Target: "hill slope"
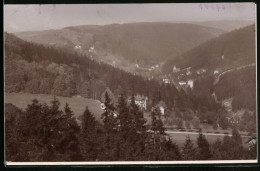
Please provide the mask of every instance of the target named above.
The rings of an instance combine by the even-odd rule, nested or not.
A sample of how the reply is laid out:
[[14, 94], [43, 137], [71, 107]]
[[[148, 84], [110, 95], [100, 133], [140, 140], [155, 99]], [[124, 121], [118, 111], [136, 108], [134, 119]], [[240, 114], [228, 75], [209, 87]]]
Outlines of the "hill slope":
[[25, 40], [34, 42], [46, 45], [65, 46], [70, 49], [73, 49], [76, 45], [81, 46], [80, 51], [88, 54], [92, 45], [95, 49], [96, 54], [95, 58], [110, 63], [114, 61], [114, 63], [127, 66], [128, 65], [137, 63], [140, 65], [153, 65], [162, 62], [170, 56], [176, 56], [200, 44], [225, 32], [223, 30], [191, 24], [177, 23], [159, 23], [142, 23], [120, 24], [116, 24], [101, 26], [83, 26], [69, 27], [58, 30], [52, 30], [33, 32], [28, 32], [16, 33], [17, 36]]
[[254, 21], [234, 21], [230, 20], [232, 21], [214, 21], [198, 22], [193, 24], [197, 24], [203, 26], [211, 27], [223, 30], [228, 32], [248, 26], [254, 24]]
[[49, 94], [70, 97], [76, 95], [80, 95], [84, 97], [95, 99], [100, 99], [101, 94], [108, 86], [117, 98], [122, 93], [127, 95], [138, 94], [148, 96], [149, 102], [157, 104], [160, 100], [164, 101], [171, 110], [177, 98], [178, 102], [184, 110], [189, 107], [188, 101], [185, 100], [185, 96], [178, 92], [178, 90], [172, 85], [164, 85], [155, 80], [147, 80], [140, 76], [136, 76], [106, 64], [97, 62], [88, 58], [87, 56], [74, 53], [69, 50], [62, 48], [52, 48], [26, 42], [10, 34], [5, 34], [5, 92], [11, 93], [14, 92], [24, 92], [40, 94]]
[[228, 68], [231, 68], [248, 64], [255, 62], [255, 26], [251, 25], [244, 28], [227, 33], [223, 34], [218, 37], [208, 41], [187, 52], [166, 62], [164, 69], [167, 72], [171, 72], [174, 65], [180, 68], [185, 68], [190, 67], [194, 70], [204, 68], [208, 69], [213, 70], [217, 68], [221, 68], [224, 70]]

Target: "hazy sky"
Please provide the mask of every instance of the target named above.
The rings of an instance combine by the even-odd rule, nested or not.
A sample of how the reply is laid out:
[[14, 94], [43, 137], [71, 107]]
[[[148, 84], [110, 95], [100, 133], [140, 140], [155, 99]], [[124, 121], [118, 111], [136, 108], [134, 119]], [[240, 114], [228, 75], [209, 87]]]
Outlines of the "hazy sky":
[[56, 29], [68, 26], [83, 25], [102, 25], [116, 23], [143, 22], [164, 21], [176, 22], [197, 21], [228, 20], [249, 20], [253, 21], [255, 18], [255, 3], [212, 3], [208, 4], [204, 3], [190, 4], [88, 4], [68, 5], [64, 4], [60, 5], [4, 5], [4, 27], [5, 31], [11, 32], [28, 31], [37, 30]]

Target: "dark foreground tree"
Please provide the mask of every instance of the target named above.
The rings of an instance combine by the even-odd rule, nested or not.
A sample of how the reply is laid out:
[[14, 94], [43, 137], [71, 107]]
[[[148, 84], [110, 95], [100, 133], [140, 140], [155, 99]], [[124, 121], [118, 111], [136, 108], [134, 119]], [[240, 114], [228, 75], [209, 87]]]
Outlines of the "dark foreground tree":
[[100, 126], [99, 124], [94, 117], [87, 107], [86, 108], [82, 116], [81, 131], [81, 144], [82, 154], [85, 162], [86, 161], [94, 161], [99, 160], [99, 154], [101, 151], [101, 143], [100, 141], [102, 136], [102, 132], [100, 130]]
[[59, 122], [61, 129], [62, 127], [62, 135], [60, 135], [60, 145], [59, 143], [60, 148], [60, 152], [63, 156], [67, 156], [66, 161], [80, 161], [83, 159], [81, 155], [80, 146], [79, 140], [80, 128], [78, 124], [73, 116], [74, 115], [71, 109], [67, 103], [66, 102], [64, 110], [66, 112], [62, 115], [60, 123]]
[[114, 107], [112, 103], [106, 91], [105, 96], [105, 110], [103, 114], [102, 115], [104, 130], [104, 135], [103, 139], [102, 148], [103, 154], [101, 160], [112, 161], [114, 161], [119, 160], [120, 156], [120, 152], [119, 154], [120, 148], [120, 143], [119, 138], [117, 134], [119, 128], [118, 121], [118, 117]]
[[40, 104], [36, 99], [32, 101], [32, 104], [29, 104], [25, 110], [25, 112], [18, 119], [14, 129], [18, 131], [16, 135], [19, 142], [19, 149], [17, 153], [16, 157], [12, 158], [13, 161], [70, 161], [81, 160], [81, 158], [77, 134], [79, 130], [79, 128], [75, 120], [72, 116], [72, 112], [67, 105], [64, 111], [67, 113], [63, 113], [59, 108], [60, 104], [58, 100], [55, 97], [49, 106], [45, 104]]
[[210, 150], [210, 146], [206, 138], [204, 137], [206, 136], [201, 133], [199, 133], [199, 135], [197, 139], [197, 154], [196, 159], [199, 160], [206, 160], [210, 159], [212, 155]]
[[183, 147], [182, 148], [182, 159], [185, 160], [194, 160], [195, 158], [196, 150], [193, 146], [193, 143], [189, 136], [188, 137], [187, 135], [186, 140]]

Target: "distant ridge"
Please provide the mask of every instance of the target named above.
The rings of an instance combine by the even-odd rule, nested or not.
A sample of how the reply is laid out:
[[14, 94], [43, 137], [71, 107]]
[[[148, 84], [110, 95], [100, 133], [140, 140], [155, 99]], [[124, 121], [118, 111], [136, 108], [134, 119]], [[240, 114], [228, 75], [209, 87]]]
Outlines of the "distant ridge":
[[73, 49], [77, 45], [81, 45], [81, 51], [84, 53], [88, 53], [88, 51], [91, 46], [95, 46], [97, 58], [108, 63], [112, 63], [114, 61], [122, 66], [128, 66], [137, 63], [143, 65], [152, 65], [157, 64], [165, 60], [169, 56], [181, 54], [208, 40], [224, 33], [226, 31], [205, 26], [201, 26], [193, 24], [183, 23], [152, 22], [151, 22], [147, 22], [143, 23], [114, 24], [108, 25], [88, 25], [68, 27], [57, 30], [52, 30], [14, 33], [15, 35], [25, 40], [41, 44], [48, 45], [51, 43], [57, 46], [65, 46], [69, 49]]
[[238, 21], [230, 20], [232, 21], [224, 20], [222, 21], [211, 21], [199, 22], [195, 22], [192, 24], [196, 24], [198, 25], [210, 27], [223, 30], [228, 32], [232, 31], [236, 29], [238, 29], [251, 25], [255, 23], [254, 21]]

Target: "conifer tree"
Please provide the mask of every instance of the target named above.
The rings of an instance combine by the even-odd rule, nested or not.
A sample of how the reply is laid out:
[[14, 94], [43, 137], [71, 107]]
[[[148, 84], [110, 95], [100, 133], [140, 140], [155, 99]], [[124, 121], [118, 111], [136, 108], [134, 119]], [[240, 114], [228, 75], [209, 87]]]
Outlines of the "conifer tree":
[[118, 120], [117, 116], [113, 115], [115, 114], [115, 109], [112, 103], [111, 104], [111, 100], [109, 97], [107, 91], [105, 94], [105, 111], [102, 115], [103, 120], [104, 130], [105, 133], [103, 141], [104, 141], [102, 145], [103, 145], [102, 150], [103, 150], [103, 154], [102, 158], [103, 160], [114, 161], [119, 159], [120, 155], [119, 153], [120, 149], [120, 143], [118, 139], [117, 133], [118, 129]]
[[161, 120], [161, 115], [160, 111], [158, 107], [155, 107], [151, 114], [152, 121], [151, 126], [151, 128], [155, 135], [157, 133], [161, 134], [165, 134], [163, 124]]
[[212, 159], [217, 160], [221, 160], [222, 158], [223, 151], [222, 148], [222, 142], [218, 137], [217, 139], [211, 146], [212, 155]]
[[157, 107], [155, 107], [152, 112], [151, 115], [151, 120], [152, 118], [151, 125], [152, 136], [150, 139], [152, 140], [152, 144], [149, 144], [148, 148], [146, 151], [147, 154], [148, 152], [148, 155], [152, 155], [152, 160], [159, 160], [159, 159], [163, 152], [162, 149], [162, 143], [165, 139], [164, 135], [165, 135], [163, 124], [160, 117], [161, 114], [159, 108]]
[[168, 160], [166, 161], [173, 160], [178, 160], [182, 159], [182, 158], [179, 148], [176, 144], [177, 143], [172, 142], [171, 138], [167, 138], [169, 139], [164, 139], [161, 143], [160, 157], [159, 155], [158, 159], [161, 160]]
[[79, 139], [78, 137], [80, 132], [80, 128], [75, 119], [73, 116], [73, 113], [71, 109], [67, 103], [66, 103], [64, 108], [64, 112], [65, 111], [60, 120], [60, 128], [61, 126], [60, 136], [59, 151], [62, 155], [65, 161], [78, 161], [82, 160], [82, 157], [80, 151], [79, 143]]
[[82, 122], [81, 126], [82, 130], [81, 134], [82, 138], [82, 148], [83, 152], [84, 160], [90, 161], [94, 161], [98, 159], [98, 153], [100, 153], [99, 149], [98, 149], [100, 145], [99, 142], [99, 138], [97, 134], [98, 124], [91, 112], [89, 110], [87, 105], [82, 117]]
[[143, 113], [139, 108], [135, 102], [135, 98], [133, 94], [132, 94], [129, 108], [129, 112], [133, 118], [132, 119], [132, 129], [131, 143], [133, 148], [132, 153], [135, 159], [136, 158], [140, 158], [144, 157], [145, 144], [146, 142], [147, 134], [146, 130], [145, 123], [146, 122], [144, 118]]
[[238, 145], [241, 145], [242, 144], [242, 140], [241, 136], [238, 131], [236, 127], [235, 126], [232, 130], [232, 138], [234, 142]]
[[207, 140], [204, 135], [200, 132], [198, 138], [197, 137], [197, 142], [198, 148], [197, 146], [198, 151], [197, 149], [198, 154], [197, 155], [197, 159], [202, 160], [206, 160], [210, 159], [212, 155], [210, 150], [210, 146]]
[[182, 159], [185, 160], [194, 160], [195, 158], [195, 148], [193, 147], [193, 143], [189, 136], [188, 137], [187, 135], [186, 140], [183, 147], [182, 148]]
[[133, 118], [134, 120], [132, 113], [130, 113], [125, 99], [125, 95], [123, 94], [121, 94], [118, 100], [118, 107], [117, 105], [118, 113], [118, 117], [120, 128], [120, 132], [124, 139], [126, 139], [128, 132], [133, 130], [134, 127], [133, 122]]
[[107, 91], [105, 94], [105, 111], [102, 115], [103, 120], [104, 128], [107, 132], [113, 132], [113, 130], [117, 129], [116, 124], [117, 124], [117, 120], [114, 115], [114, 111], [115, 109], [113, 105], [112, 103], [111, 105], [111, 99], [109, 97]]

